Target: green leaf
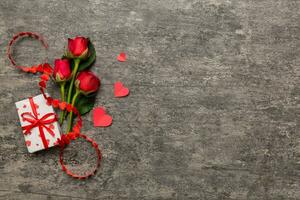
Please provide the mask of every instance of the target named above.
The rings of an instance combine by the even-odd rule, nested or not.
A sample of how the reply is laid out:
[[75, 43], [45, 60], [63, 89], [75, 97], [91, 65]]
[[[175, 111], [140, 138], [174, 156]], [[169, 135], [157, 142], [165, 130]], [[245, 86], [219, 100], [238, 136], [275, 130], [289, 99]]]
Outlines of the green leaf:
[[91, 43], [93, 42], [89, 42], [88, 48], [89, 50], [89, 56], [87, 60], [82, 60], [79, 65], [78, 71], [82, 71], [87, 68], [91, 66], [94, 62], [96, 58], [96, 52], [93, 44]]
[[81, 115], [87, 114], [91, 110], [93, 109], [95, 103], [96, 97], [96, 95], [88, 96], [81, 95], [77, 100], [75, 104], [75, 106]]

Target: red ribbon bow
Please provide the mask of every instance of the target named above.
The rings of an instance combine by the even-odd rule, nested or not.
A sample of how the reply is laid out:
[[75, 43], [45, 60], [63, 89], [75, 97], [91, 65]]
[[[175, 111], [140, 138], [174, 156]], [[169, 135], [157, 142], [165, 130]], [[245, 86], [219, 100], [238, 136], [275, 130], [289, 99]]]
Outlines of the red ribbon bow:
[[23, 120], [28, 122], [31, 124], [22, 127], [24, 131], [25, 130], [24, 134], [26, 135], [30, 133], [31, 129], [38, 127], [43, 144], [46, 150], [48, 147], [48, 143], [46, 139], [45, 134], [43, 129], [45, 128], [52, 137], [55, 137], [55, 133], [48, 127], [47, 128], [46, 124], [50, 124], [56, 121], [57, 121], [56, 115], [53, 113], [49, 113], [45, 115], [40, 118], [38, 118], [37, 109], [32, 97], [30, 97], [29, 100], [33, 113], [33, 115], [29, 112], [22, 113], [21, 116]]

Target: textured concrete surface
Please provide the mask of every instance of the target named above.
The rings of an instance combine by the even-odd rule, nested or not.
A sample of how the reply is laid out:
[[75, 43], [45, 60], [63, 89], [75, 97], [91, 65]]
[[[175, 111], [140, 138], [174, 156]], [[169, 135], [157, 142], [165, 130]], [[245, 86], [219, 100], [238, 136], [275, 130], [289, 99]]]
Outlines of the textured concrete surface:
[[[254, 199], [273, 200], [300, 199], [300, 168], [299, 107], [300, 92], [299, 83], [300, 67], [300, 1], [296, 0], [99, 0], [80, 1], [9, 0], [0, 2], [0, 78], [1, 82], [0, 93], [0, 199], [149, 199]], [[19, 42], [14, 54], [19, 64], [37, 64], [47, 56], [51, 62], [62, 54], [67, 37], [78, 35], [88, 36], [94, 41], [97, 52], [97, 61], [92, 70], [101, 77], [102, 83], [96, 104], [105, 106], [115, 120], [110, 128], [93, 128], [90, 114], [84, 117], [84, 132], [99, 143], [104, 156], [100, 171], [93, 178], [83, 181], [73, 180], [62, 172], [58, 163], [58, 150], [54, 149], [31, 155], [27, 154], [13, 102], [38, 93], [36, 76], [25, 74], [11, 67], [5, 56], [6, 46], [13, 34], [21, 31], [34, 31], [43, 34], [50, 44], [50, 50], [45, 52], [37, 41], [27, 40]], [[80, 170], [92, 164], [93, 150], [83, 142], [79, 141], [69, 148], [67, 156], [71, 165], [81, 163]], [[131, 90], [129, 98], [113, 99], [113, 82], [122, 80]], [[118, 63], [115, 56], [122, 50], [128, 53], [128, 63]], [[53, 96], [57, 96], [57, 87], [53, 83], [48, 90]]]

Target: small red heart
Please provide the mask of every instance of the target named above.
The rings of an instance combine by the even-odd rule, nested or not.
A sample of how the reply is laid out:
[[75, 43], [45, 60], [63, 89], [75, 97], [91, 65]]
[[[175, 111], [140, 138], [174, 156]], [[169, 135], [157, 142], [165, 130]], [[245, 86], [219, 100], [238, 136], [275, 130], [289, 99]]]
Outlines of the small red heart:
[[73, 108], [72, 104], [67, 104], [66, 106], [66, 110], [69, 112], [73, 111], [72, 110], [72, 106]]
[[59, 106], [59, 100], [57, 99], [53, 99], [52, 104], [53, 107], [56, 108]]
[[129, 94], [129, 90], [128, 88], [124, 86], [122, 82], [119, 81], [115, 83], [114, 86], [114, 93], [115, 97], [124, 97], [128, 95]]
[[97, 108], [94, 108], [93, 112], [93, 116], [94, 126], [96, 127], [100, 126], [101, 127], [107, 127], [111, 125], [112, 123], [112, 117], [110, 115], [106, 114], [106, 112], [104, 108], [100, 107], [95, 107]]
[[65, 102], [61, 102], [60, 104], [59, 102], [59, 107], [61, 110], [65, 110], [67, 105], [67, 103]]
[[126, 54], [123, 52], [122, 52], [118, 55], [117, 60], [120, 62], [125, 62], [126, 60]]
[[31, 141], [27, 140], [28, 141], [25, 141], [26, 146], [31, 146]]

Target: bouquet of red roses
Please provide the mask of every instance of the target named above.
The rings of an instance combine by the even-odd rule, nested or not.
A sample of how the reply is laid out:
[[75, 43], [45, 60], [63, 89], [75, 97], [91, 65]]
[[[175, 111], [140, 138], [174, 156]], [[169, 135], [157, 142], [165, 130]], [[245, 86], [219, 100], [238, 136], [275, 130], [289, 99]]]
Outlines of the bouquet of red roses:
[[[68, 39], [68, 47], [65, 52], [65, 55], [60, 59], [56, 59], [54, 64], [53, 76], [54, 80], [60, 85], [61, 100], [71, 104], [71, 105], [76, 107], [80, 114], [83, 115], [89, 112], [93, 108], [95, 100], [95, 93], [98, 89], [100, 85], [100, 81], [98, 77], [87, 69], [92, 65], [96, 58], [96, 54], [95, 49], [92, 43], [88, 38], [80, 37], [76, 37], [73, 39]], [[70, 112], [68, 118], [67, 134], [72, 128], [72, 124], [73, 112]], [[66, 116], [66, 112], [62, 110], [59, 121], [62, 126], [64, 120]]]

